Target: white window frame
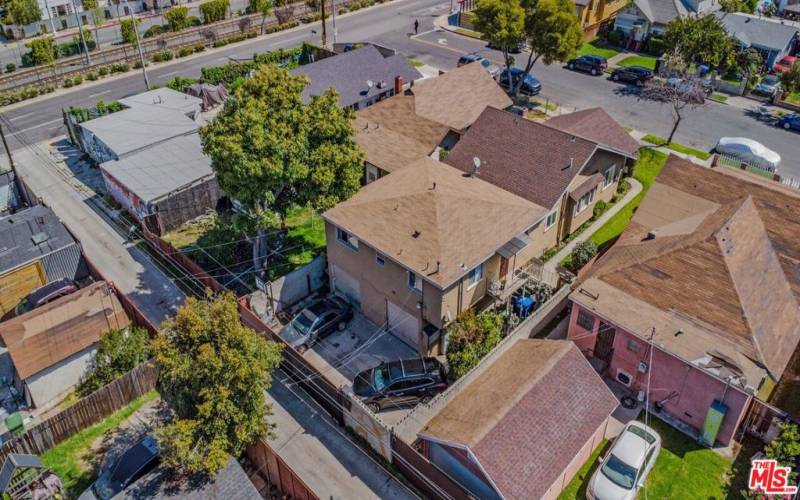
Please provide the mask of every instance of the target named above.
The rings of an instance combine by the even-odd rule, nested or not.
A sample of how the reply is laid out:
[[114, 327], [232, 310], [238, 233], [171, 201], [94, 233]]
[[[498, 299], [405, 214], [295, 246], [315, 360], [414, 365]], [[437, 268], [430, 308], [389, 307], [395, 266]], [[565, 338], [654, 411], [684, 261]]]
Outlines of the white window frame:
[[408, 277], [407, 279], [409, 288], [418, 292], [422, 292], [422, 278], [416, 273], [412, 271], [408, 271]]
[[[616, 179], [616, 174], [617, 166], [618, 165], [614, 164], [604, 172], [603, 188], [604, 190], [613, 184]], [[609, 173], [611, 174], [609, 180]]]
[[[591, 205], [594, 200], [594, 195], [596, 187], [591, 190], [582, 196], [577, 202], [575, 208], [575, 213], [576, 215], [584, 211], [587, 207]], [[586, 200], [584, 203], [584, 198]]]
[[358, 252], [358, 245], [359, 241], [357, 237], [352, 234], [341, 228], [337, 227], [336, 230], [336, 236], [337, 240], [344, 246], [349, 249], [353, 251]]
[[[544, 230], [545, 232], [555, 226], [558, 220], [558, 209], [555, 209], [546, 216], [545, 221]], [[552, 217], [552, 223], [551, 219]]]
[[468, 289], [472, 289], [482, 281], [484, 276], [484, 265], [482, 262], [481, 264], [472, 269], [467, 275]]
[[376, 264], [379, 266], [383, 267], [385, 264], [385, 257], [382, 253], [378, 252], [376, 252]]

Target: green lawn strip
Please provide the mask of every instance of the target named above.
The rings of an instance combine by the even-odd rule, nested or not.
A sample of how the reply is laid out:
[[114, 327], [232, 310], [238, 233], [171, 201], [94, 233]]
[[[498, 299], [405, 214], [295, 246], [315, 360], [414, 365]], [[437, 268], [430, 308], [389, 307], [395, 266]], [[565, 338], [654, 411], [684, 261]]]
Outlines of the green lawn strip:
[[409, 61], [414, 67], [420, 67], [425, 65], [425, 63], [416, 59], [411, 58]]
[[576, 474], [559, 496], [557, 500], [582, 500], [586, 498], [585, 493], [589, 481], [600, 462], [599, 457], [606, 452], [609, 447], [610, 442], [605, 439], [603, 439], [597, 448]]
[[666, 161], [667, 155], [659, 151], [648, 149], [640, 150], [639, 158], [634, 167], [633, 177], [641, 183], [643, 187], [642, 191], [615, 214], [593, 234], [588, 238], [593, 242], [599, 247], [621, 234], [631, 219], [636, 209]]
[[656, 58], [648, 56], [633, 55], [625, 58], [618, 62], [618, 66], [625, 67], [639, 66], [647, 68], [651, 70], [655, 70]]
[[651, 417], [649, 425], [657, 431], [662, 439], [662, 447], [655, 465], [651, 472], [643, 489], [639, 494], [639, 498], [644, 498], [645, 492], [649, 498], [664, 498], [699, 499], [725, 498], [728, 492], [728, 476], [731, 470], [731, 461], [709, 449], [698, 445], [696, 441], [666, 424], [657, 418]]
[[651, 134], [647, 134], [641, 139], [657, 146], [662, 146], [677, 152], [693, 156], [703, 160], [706, 160], [710, 158], [711, 154], [707, 152], [698, 150], [678, 143], [667, 143], [666, 139]]
[[595, 39], [585, 42], [581, 46], [578, 51], [578, 56], [587, 55], [595, 55], [609, 59], [620, 53], [620, 50], [603, 44], [599, 39], [595, 38]]
[[468, 29], [458, 27], [460, 28], [456, 28], [456, 32], [459, 34], [478, 39], [482, 39], [482, 37], [481, 33]]
[[299, 267], [309, 263], [324, 250], [326, 243], [324, 220], [309, 207], [297, 207], [290, 210], [286, 219], [288, 230], [286, 246], [287, 250], [284, 254], [288, 262], [294, 266]]
[[62, 480], [68, 498], [75, 498], [86, 488], [90, 485], [94, 476], [93, 472], [85, 467], [84, 463], [92, 458], [89, 448], [95, 440], [110, 430], [117, 427], [145, 404], [156, 399], [160, 394], [153, 390], [130, 402], [131, 403], [97, 423], [70, 437], [45, 453], [41, 457], [43, 464], [59, 476]]
[[709, 97], [710, 100], [721, 103], [726, 103], [727, 99], [728, 101], [728, 96], [724, 94], [717, 92], [713, 92]]
[[791, 92], [787, 94], [786, 95], [784, 101], [793, 104], [800, 105], [800, 92]]

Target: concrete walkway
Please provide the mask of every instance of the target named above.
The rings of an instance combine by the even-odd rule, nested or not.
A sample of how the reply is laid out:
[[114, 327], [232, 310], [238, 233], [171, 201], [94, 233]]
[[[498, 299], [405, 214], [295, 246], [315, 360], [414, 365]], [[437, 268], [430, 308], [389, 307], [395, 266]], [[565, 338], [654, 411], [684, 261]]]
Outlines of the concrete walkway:
[[545, 268], [555, 271], [555, 267], [565, 258], [569, 255], [578, 243], [585, 241], [590, 237], [615, 215], [635, 197], [642, 191], [643, 187], [640, 182], [632, 177], [626, 177], [631, 187], [622, 199], [615, 204], [554, 256], [545, 263]]

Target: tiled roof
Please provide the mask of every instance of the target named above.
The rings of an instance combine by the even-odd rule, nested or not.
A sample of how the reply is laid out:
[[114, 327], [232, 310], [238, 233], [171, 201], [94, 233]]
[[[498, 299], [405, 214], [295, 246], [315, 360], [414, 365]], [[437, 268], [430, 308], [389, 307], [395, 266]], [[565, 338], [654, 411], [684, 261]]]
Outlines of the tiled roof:
[[323, 217], [331, 223], [348, 231], [369, 245], [407, 268], [419, 273], [424, 279], [441, 288], [445, 288], [491, 256], [512, 238], [535, 224], [545, 214], [545, 209], [517, 196], [430, 158], [425, 157], [362, 188], [356, 195], [324, 213]]
[[743, 13], [719, 13], [718, 16], [730, 35], [748, 47], [752, 46], [779, 51], [783, 51], [799, 31], [797, 26], [760, 18], [756, 16]]
[[606, 112], [602, 108], [596, 107], [554, 117], [546, 121], [547, 125], [590, 140], [621, 152], [633, 158], [638, 156], [639, 143], [617, 122]]
[[[800, 338], [800, 197], [689, 163], [671, 156], [634, 216], [632, 222], [611, 250], [598, 261], [572, 296], [581, 304], [598, 311], [614, 311], [608, 318], [635, 331], [645, 328], [641, 321], [665, 323], [661, 332], [666, 348], [689, 360], [698, 360], [714, 349], [732, 358], [742, 357], [763, 363], [776, 379], [781, 376]], [[631, 299], [643, 302], [654, 311], [644, 315], [641, 307], [631, 307]], [[701, 330], [702, 334], [674, 336], [670, 333], [686, 329]], [[758, 380], [750, 378], [741, 383], [757, 387]], [[624, 303], [626, 307], [616, 307], [614, 303]]]
[[397, 95], [368, 107], [358, 112], [354, 125], [356, 133], [356, 141], [366, 153], [366, 161], [387, 172], [392, 172], [430, 154], [441, 141], [449, 130], [447, 126], [424, 118], [416, 114], [414, 107], [415, 97], [411, 95]]
[[554, 206], [575, 177], [594, 153], [598, 145], [591, 141], [547, 125], [531, 121], [511, 113], [487, 107], [470, 129], [447, 156], [445, 162], [467, 173], [473, 169], [473, 159], [477, 157], [482, 161], [478, 177], [501, 188], [549, 209]]
[[451, 401], [418, 433], [421, 438], [429, 437], [468, 448], [505, 499], [528, 499], [541, 498], [617, 406], [618, 401], [572, 341], [528, 339], [520, 339]]
[[503, 109], [513, 104], [505, 92], [480, 64], [467, 64], [436, 77], [415, 82], [411, 90], [415, 97], [415, 111], [419, 116], [445, 125], [455, 131], [462, 132], [475, 122], [487, 106]]

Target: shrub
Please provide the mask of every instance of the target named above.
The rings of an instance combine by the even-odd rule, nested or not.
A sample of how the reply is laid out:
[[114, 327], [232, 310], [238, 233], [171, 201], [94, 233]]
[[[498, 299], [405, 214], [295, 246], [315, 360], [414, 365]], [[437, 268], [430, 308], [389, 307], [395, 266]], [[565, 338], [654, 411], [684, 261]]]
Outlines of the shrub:
[[663, 39], [658, 37], [650, 37], [647, 43], [647, 52], [651, 55], [656, 57], [660, 57], [664, 53], [666, 49], [666, 45]]
[[170, 8], [164, 15], [164, 17], [168, 23], [170, 29], [174, 32], [180, 31], [188, 27], [189, 25], [188, 17], [189, 11], [188, 7], [179, 5]]
[[154, 25], [145, 30], [142, 36], [144, 38], [150, 38], [164, 33], [168, 29], [161, 25]]
[[154, 53], [152, 56], [152, 60], [155, 62], [162, 62], [171, 60], [174, 58], [174, 54], [168, 50], [164, 50]]
[[620, 30], [612, 30], [606, 34], [606, 42], [611, 45], [617, 46], [621, 45], [621, 44], [625, 37], [624, 33]]
[[96, 81], [98, 78], [97, 74], [93, 72], [89, 72], [87, 75], [87, 79], [90, 81]]
[[[142, 64], [141, 60], [137, 60], [133, 63], [132, 67], [135, 69], [140, 69], [142, 68]], [[145, 63], [145, 67], [146, 67], [150, 64], [146, 62]]]
[[127, 63], [116, 63], [111, 65], [111, 72], [114, 73], [121, 73], [128, 72], [130, 69], [130, 65]]
[[621, 197], [625, 195], [629, 190], [630, 188], [630, 184], [628, 180], [624, 178], [619, 181], [619, 182], [617, 186], [616, 193]]
[[180, 76], [176, 76], [176, 77], [166, 83], [166, 87], [181, 92], [185, 92], [186, 88], [191, 85], [197, 82], [197, 79]]
[[132, 326], [126, 329], [118, 330], [112, 330], [104, 334], [101, 338], [90, 370], [77, 387], [76, 392], [80, 397], [85, 397], [123, 375], [148, 359], [150, 355], [149, 335], [146, 329], [136, 326]]
[[224, 46], [228, 44], [230, 42], [226, 39], [221, 39], [223, 40], [218, 40], [213, 42], [212, 47], [216, 48]]
[[483, 312], [479, 313], [469, 310], [448, 327], [448, 335], [449, 341], [446, 355], [449, 367], [449, 375], [452, 380], [456, 380], [463, 376], [471, 369], [500, 342], [502, 335], [503, 318], [500, 314], [492, 312]]
[[188, 25], [191, 27], [196, 27], [202, 25], [202, 22], [200, 18], [196, 16], [189, 16], [187, 19]]
[[194, 47], [194, 52], [197, 53], [203, 52], [206, 48], [205, 45], [198, 45]]
[[246, 33], [246, 38], [248, 39], [252, 39], [258, 37], [259, 33], [255, 31], [254, 31]]
[[17, 68], [15, 63], [8, 63], [7, 65], [6, 63], [5, 69], [6, 73], [11, 73], [15, 71], [16, 71]]
[[105, 67], [100, 67], [98, 70], [98, 76], [103, 77], [109, 74], [110, 70], [109, 68], [104, 66]]
[[207, 24], [223, 20], [224, 19], [229, 8], [230, 0], [211, 0], [204, 3], [200, 4], [199, 9], [203, 18], [203, 22]]
[[180, 49], [178, 53], [178, 57], [185, 57], [192, 54], [195, 51], [190, 47], [184, 47]]
[[600, 200], [595, 203], [593, 210], [593, 218], [596, 219], [600, 217], [604, 213], [608, 210], [609, 206], [604, 200]]
[[590, 241], [584, 241], [577, 244], [570, 255], [571, 257], [570, 262], [568, 266], [570, 270], [576, 273], [583, 267], [593, 258], [597, 255], [598, 249], [596, 244]]
[[71, 88], [73, 85], [72, 79], [68, 78], [64, 80], [63, 85], [64, 88]]
[[348, 8], [345, 6], [343, 6], [338, 9], [338, 14], [341, 15], [342, 15], [348, 12]]

